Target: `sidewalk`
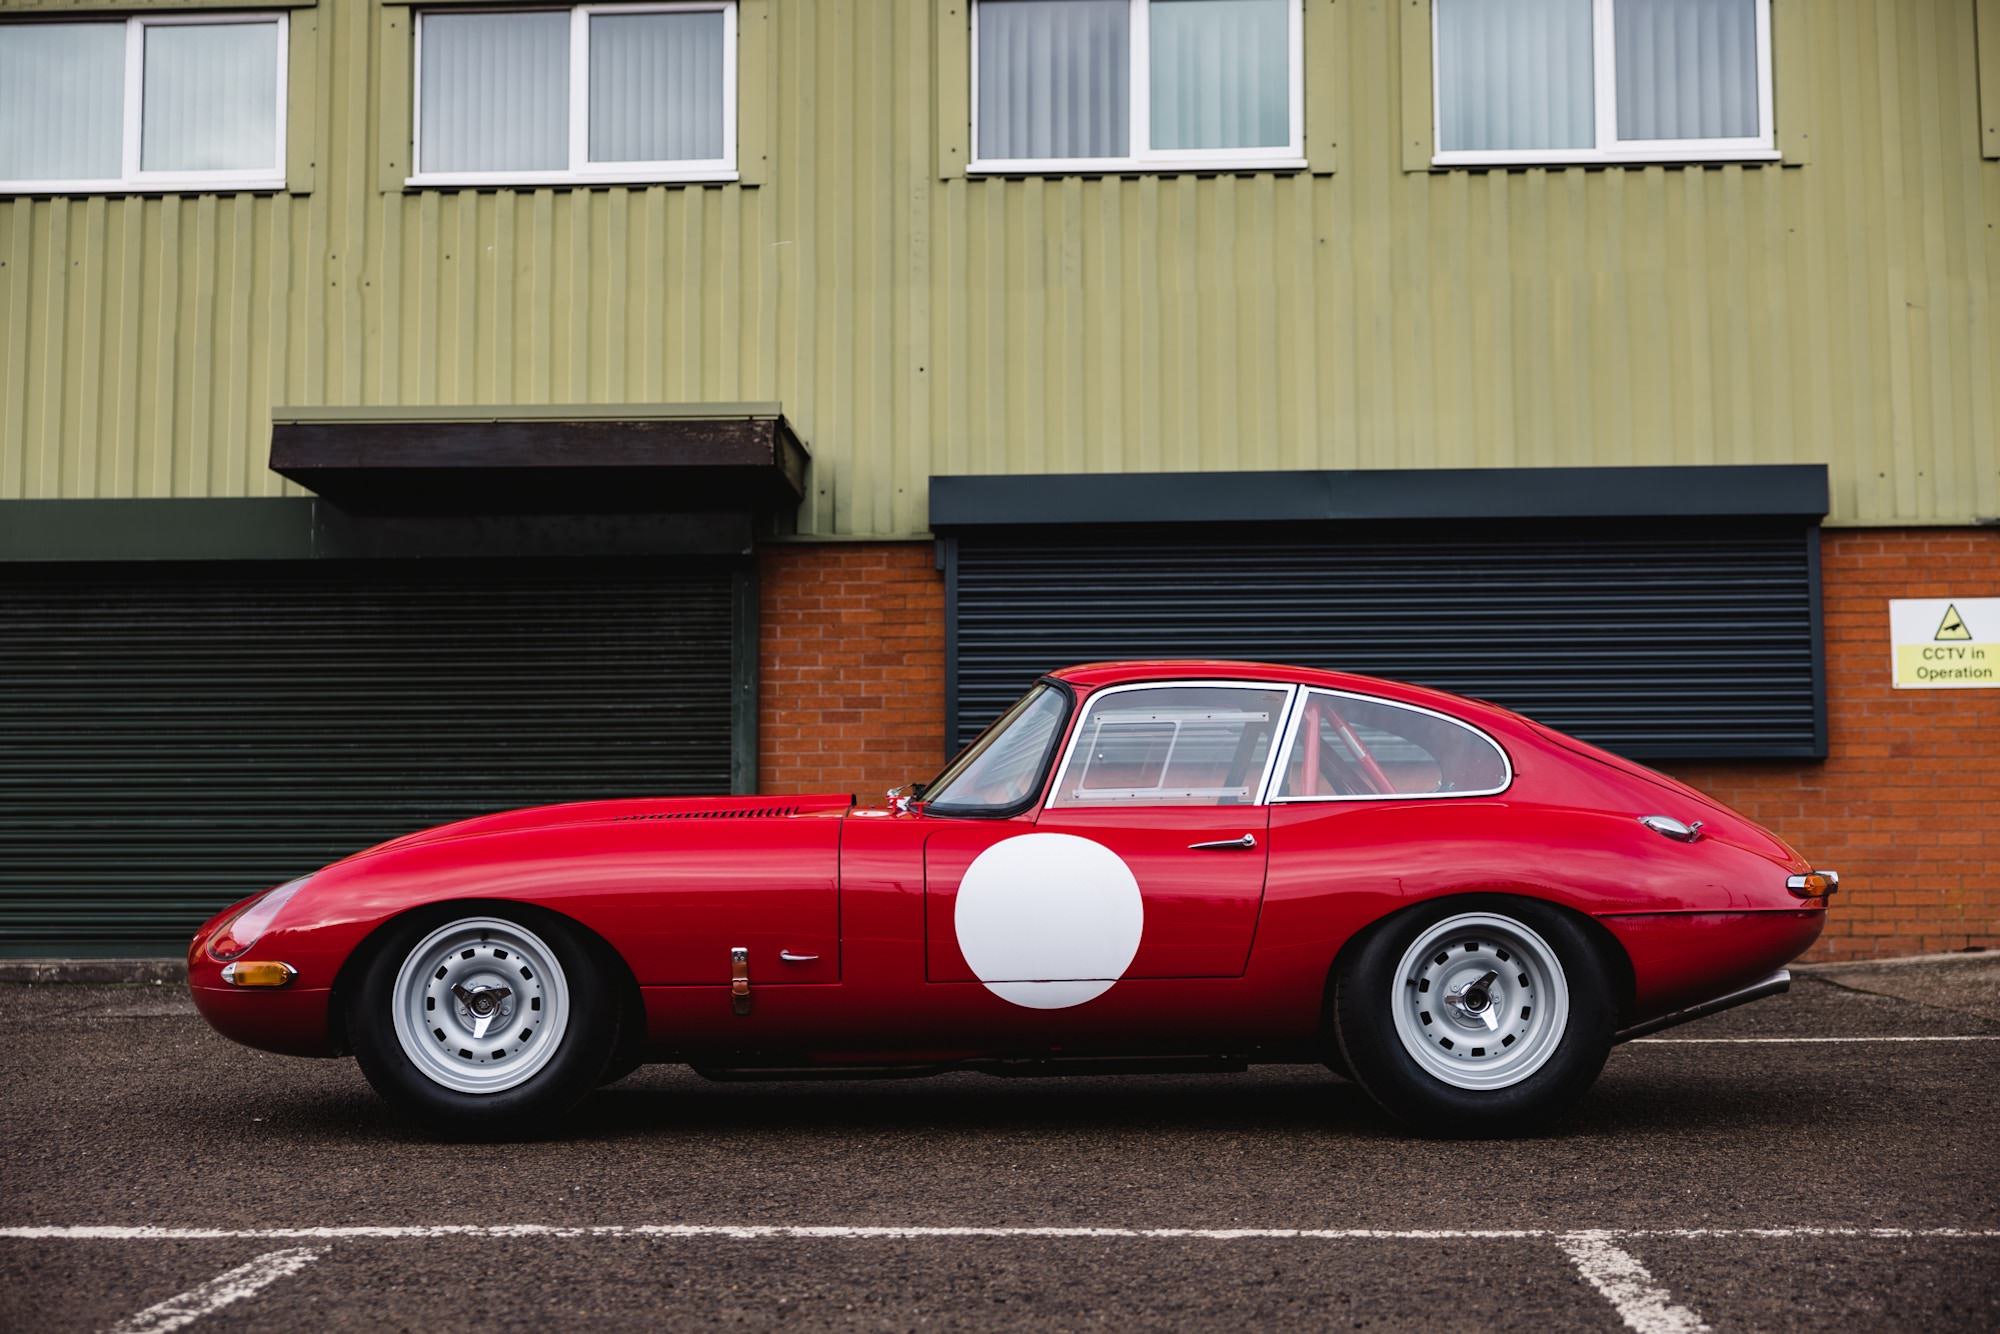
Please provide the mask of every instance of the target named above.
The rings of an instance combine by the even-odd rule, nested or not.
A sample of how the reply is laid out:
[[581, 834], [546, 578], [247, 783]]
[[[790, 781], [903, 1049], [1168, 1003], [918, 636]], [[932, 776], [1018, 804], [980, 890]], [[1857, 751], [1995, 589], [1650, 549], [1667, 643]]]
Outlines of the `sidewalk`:
[[89, 984], [162, 984], [185, 985], [186, 965], [183, 957], [169, 957], [82, 959], [0, 959], [0, 983], [27, 984], [72, 983]]

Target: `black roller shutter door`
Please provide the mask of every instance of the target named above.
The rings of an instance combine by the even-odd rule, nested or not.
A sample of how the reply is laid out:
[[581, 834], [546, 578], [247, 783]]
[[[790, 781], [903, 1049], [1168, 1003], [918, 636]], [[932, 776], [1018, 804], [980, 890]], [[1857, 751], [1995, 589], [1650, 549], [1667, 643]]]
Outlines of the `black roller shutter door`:
[[1817, 527], [1790, 524], [1536, 525], [1439, 536], [1360, 530], [1336, 536], [1274, 529], [1214, 538], [1190, 530], [1088, 535], [1069, 530], [969, 532], [946, 543], [951, 588], [952, 732], [962, 745], [1041, 672], [1070, 663], [1138, 657], [1216, 657], [1286, 662], [1402, 679], [1494, 701], [1633, 758], [1808, 757], [1825, 753], [1816, 625]]
[[389, 837], [460, 817], [531, 804], [609, 796], [729, 791], [731, 746], [731, 573], [637, 564], [304, 563], [15, 567], [0, 573], [0, 950], [15, 954], [176, 950], [214, 908]]

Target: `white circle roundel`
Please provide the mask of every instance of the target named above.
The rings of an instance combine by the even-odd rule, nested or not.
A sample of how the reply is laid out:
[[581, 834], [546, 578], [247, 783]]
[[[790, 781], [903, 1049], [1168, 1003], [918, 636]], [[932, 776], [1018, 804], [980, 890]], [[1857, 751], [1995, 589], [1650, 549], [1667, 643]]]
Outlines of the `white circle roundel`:
[[960, 951], [975, 975], [996, 996], [1026, 1008], [1053, 1009], [1083, 1004], [1111, 989], [1137, 953], [1143, 929], [1143, 903], [1136, 879], [1124, 861], [1102, 844], [1069, 834], [1035, 833], [1008, 838], [982, 851], [965, 870], [956, 899], [954, 926]]

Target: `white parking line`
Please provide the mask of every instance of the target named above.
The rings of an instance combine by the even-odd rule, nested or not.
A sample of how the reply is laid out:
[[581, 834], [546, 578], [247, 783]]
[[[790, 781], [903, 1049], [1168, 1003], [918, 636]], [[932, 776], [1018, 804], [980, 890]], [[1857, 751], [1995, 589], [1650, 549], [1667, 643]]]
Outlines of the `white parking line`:
[[[307, 1239], [320, 1241], [461, 1238], [500, 1240], [519, 1238], [714, 1238], [744, 1240], [1157, 1239], [1227, 1242], [1305, 1240], [1409, 1241], [1551, 1240], [1635, 1334], [1708, 1334], [1708, 1326], [1690, 1309], [1676, 1303], [1620, 1241], [1633, 1238], [2000, 1239], [2000, 1228], [1800, 1226], [1570, 1229], [1388, 1229], [1247, 1227], [1223, 1228], [1084, 1226], [677, 1224], [516, 1224], [367, 1225], [243, 1228], [105, 1225], [25, 1225], [0, 1227], [0, 1240], [163, 1241]], [[254, 1293], [305, 1266], [323, 1252], [309, 1247], [272, 1251], [137, 1314], [115, 1328], [112, 1334], [163, 1334]]]
[[1625, 1045], [1657, 1044], [1662, 1045], [1716, 1045], [1892, 1043], [2000, 1042], [2000, 1034], [1992, 1035], [1968, 1035], [1781, 1037], [1638, 1038]]
[[2000, 1228], [1810, 1226], [1569, 1229], [1361, 1229], [1254, 1227], [1224, 1228], [1087, 1226], [668, 1224], [578, 1225], [522, 1223], [511, 1224], [368, 1225], [247, 1228], [94, 1225], [0, 1226], [0, 1239], [27, 1240], [185, 1241], [190, 1240], [389, 1240], [464, 1237], [498, 1240], [513, 1238], [675, 1238], [872, 1240], [981, 1238], [1002, 1239], [1100, 1239], [1249, 1241], [1260, 1240], [1529, 1240], [1586, 1235], [1613, 1238], [1713, 1238], [2000, 1239]]
[[1631, 1253], [1616, 1245], [1610, 1233], [1596, 1231], [1567, 1234], [1557, 1239], [1557, 1244], [1587, 1282], [1609, 1301], [1625, 1325], [1638, 1334], [1708, 1334], [1709, 1327], [1696, 1313], [1678, 1304]]
[[224, 1272], [198, 1286], [138, 1312], [113, 1327], [112, 1334], [166, 1334], [255, 1293], [275, 1282], [298, 1272], [322, 1253], [313, 1248], [292, 1248], [269, 1252]]

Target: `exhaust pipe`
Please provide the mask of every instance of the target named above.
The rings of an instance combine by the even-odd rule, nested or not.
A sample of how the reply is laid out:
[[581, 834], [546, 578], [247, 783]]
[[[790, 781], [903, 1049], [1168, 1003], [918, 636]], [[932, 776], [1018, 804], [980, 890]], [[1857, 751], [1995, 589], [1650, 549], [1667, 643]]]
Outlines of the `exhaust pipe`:
[[1787, 969], [1779, 969], [1768, 977], [1746, 988], [1640, 1023], [1615, 1033], [1613, 1043], [1622, 1043], [1721, 1012], [1754, 1001], [1786, 992], [1792, 977]]

